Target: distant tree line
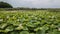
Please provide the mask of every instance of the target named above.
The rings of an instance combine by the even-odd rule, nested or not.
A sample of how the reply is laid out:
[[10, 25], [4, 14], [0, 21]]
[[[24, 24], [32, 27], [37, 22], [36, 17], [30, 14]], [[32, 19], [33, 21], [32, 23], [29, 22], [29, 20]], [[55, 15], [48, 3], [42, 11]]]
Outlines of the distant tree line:
[[13, 8], [13, 6], [8, 3], [4, 2], [0, 2], [0, 10], [9, 10], [7, 11], [12, 10], [44, 10], [53, 11], [57, 11], [55, 12], [60, 11], [60, 8], [34, 8], [22, 7]]

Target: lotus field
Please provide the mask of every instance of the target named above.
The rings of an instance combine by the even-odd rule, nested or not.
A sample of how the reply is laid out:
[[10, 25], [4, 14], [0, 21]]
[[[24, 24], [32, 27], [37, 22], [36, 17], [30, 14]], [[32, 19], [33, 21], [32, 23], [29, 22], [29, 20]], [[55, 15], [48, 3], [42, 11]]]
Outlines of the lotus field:
[[21, 10], [17, 11], [0, 11], [0, 34], [60, 34], [60, 12], [50, 12], [47, 10], [35, 10], [37, 11], [33, 10]]

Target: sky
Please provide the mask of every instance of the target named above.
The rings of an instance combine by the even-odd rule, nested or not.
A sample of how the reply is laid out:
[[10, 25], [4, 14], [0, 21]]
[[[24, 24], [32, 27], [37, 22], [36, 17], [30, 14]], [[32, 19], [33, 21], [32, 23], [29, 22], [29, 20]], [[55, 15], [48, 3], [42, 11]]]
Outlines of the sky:
[[14, 7], [24, 7], [37, 8], [60, 8], [60, 0], [0, 0], [1, 1], [2, 1], [6, 2], [10, 4]]

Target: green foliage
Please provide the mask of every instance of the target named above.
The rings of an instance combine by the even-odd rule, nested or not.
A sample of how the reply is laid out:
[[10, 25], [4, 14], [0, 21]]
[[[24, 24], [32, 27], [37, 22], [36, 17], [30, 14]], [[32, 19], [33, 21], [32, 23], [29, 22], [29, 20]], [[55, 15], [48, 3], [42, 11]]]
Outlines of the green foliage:
[[20, 11], [0, 11], [0, 34], [60, 34], [60, 12], [56, 12], [55, 14], [55, 12], [51, 12], [43, 10], [32, 11], [28, 11], [22, 10], [23, 11], [18, 12]]
[[11, 8], [13, 7], [9, 4], [5, 2], [0, 2], [0, 8]]
[[20, 32], [20, 34], [29, 34], [29, 32], [27, 31], [24, 31]]

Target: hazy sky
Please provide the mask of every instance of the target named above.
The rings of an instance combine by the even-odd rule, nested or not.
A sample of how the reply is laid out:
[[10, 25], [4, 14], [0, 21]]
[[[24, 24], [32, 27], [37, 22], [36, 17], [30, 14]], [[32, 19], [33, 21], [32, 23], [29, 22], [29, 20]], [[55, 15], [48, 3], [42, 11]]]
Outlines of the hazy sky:
[[0, 0], [1, 1], [8, 2], [9, 3], [14, 7], [29, 7], [42, 8], [60, 8], [60, 0]]

